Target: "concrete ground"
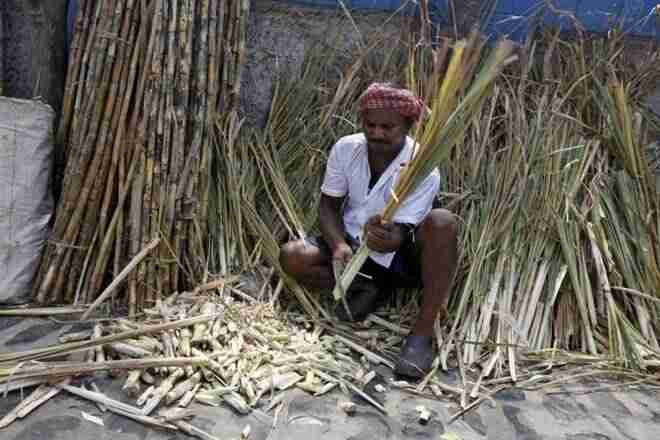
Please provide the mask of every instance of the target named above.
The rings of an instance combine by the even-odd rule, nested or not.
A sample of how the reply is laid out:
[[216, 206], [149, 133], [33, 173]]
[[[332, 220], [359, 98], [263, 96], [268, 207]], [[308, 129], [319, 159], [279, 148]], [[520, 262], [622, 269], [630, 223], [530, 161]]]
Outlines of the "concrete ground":
[[[498, 393], [492, 402], [487, 402], [450, 425], [446, 422], [460, 409], [454, 402], [424, 399], [390, 388], [378, 398], [391, 415], [385, 416], [356, 397], [358, 408], [355, 415], [349, 416], [338, 408], [338, 402], [347, 400], [346, 396], [339, 392], [322, 397], [312, 397], [302, 391], [292, 391], [276, 421], [271, 413], [267, 414], [258, 410], [247, 416], [239, 416], [226, 407], [193, 406], [199, 412], [190, 423], [223, 440], [240, 438], [240, 433], [248, 424], [251, 429], [250, 440], [323, 440], [442, 439], [441, 434], [447, 433], [446, 439], [475, 440], [484, 439], [497, 440], [654, 440], [660, 436], [660, 402], [657, 391], [649, 387], [640, 387], [623, 391], [596, 391], [585, 385], [573, 385], [562, 388], [566, 393], [552, 394], [511, 389]], [[103, 412], [92, 403], [73, 396], [61, 393], [25, 418], [0, 431], [0, 440], [169, 440], [191, 438], [181, 433], [156, 430], [114, 414]], [[47, 345], [56, 342], [60, 325], [47, 320], [0, 318], [0, 352], [18, 351]], [[120, 393], [121, 379], [97, 378], [93, 380], [107, 395], [129, 403], [134, 402]], [[20, 391], [15, 391], [0, 399], [0, 417], [10, 411], [21, 399]], [[432, 411], [431, 421], [425, 427], [417, 422], [417, 405], [424, 405]], [[84, 418], [83, 412], [103, 420], [101, 426]]]

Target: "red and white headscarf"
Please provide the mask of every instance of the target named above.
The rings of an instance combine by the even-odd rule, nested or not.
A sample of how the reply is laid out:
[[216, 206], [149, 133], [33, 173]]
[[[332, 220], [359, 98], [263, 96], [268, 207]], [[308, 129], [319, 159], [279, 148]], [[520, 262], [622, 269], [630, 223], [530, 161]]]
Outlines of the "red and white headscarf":
[[390, 109], [395, 111], [405, 118], [409, 118], [415, 121], [419, 119], [422, 113], [423, 107], [421, 100], [408, 90], [395, 88], [385, 83], [372, 83], [358, 99], [359, 112], [362, 114], [364, 111], [372, 109]]

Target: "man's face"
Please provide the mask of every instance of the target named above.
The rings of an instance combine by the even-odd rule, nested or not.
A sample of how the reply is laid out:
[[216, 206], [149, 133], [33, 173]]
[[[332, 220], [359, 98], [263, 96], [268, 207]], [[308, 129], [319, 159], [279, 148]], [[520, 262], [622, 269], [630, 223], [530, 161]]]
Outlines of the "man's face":
[[403, 143], [409, 128], [407, 120], [396, 112], [388, 109], [371, 109], [362, 112], [362, 124], [369, 147], [373, 149], [393, 152], [398, 150]]

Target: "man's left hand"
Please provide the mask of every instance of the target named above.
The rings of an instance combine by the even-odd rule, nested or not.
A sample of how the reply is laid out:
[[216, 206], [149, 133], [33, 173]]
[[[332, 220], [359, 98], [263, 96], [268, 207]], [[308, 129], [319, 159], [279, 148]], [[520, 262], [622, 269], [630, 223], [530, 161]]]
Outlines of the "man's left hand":
[[404, 239], [404, 232], [401, 226], [391, 222], [384, 221], [379, 214], [369, 219], [365, 227], [366, 236], [366, 241], [368, 248], [374, 251], [384, 253], [388, 253], [397, 251], [403, 243]]

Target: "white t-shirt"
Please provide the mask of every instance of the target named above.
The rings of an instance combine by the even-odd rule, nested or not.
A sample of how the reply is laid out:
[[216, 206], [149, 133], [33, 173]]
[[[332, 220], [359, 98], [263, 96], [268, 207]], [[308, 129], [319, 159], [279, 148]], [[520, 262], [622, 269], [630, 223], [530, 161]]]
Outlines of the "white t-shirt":
[[[371, 175], [368, 159], [367, 141], [363, 133], [342, 137], [332, 148], [327, 164], [325, 176], [321, 189], [323, 194], [333, 197], [347, 197], [343, 217], [345, 232], [360, 242], [364, 226], [370, 217], [382, 213], [391, 195], [391, 189], [399, 176], [399, 171], [411, 157], [414, 148], [414, 140], [406, 136], [406, 142], [400, 153], [382, 174], [373, 188], [369, 190]], [[440, 175], [437, 167], [402, 203], [393, 217], [394, 222], [418, 225], [429, 214], [440, 184]], [[385, 268], [390, 266], [395, 253], [382, 253], [370, 251], [370, 257]]]

